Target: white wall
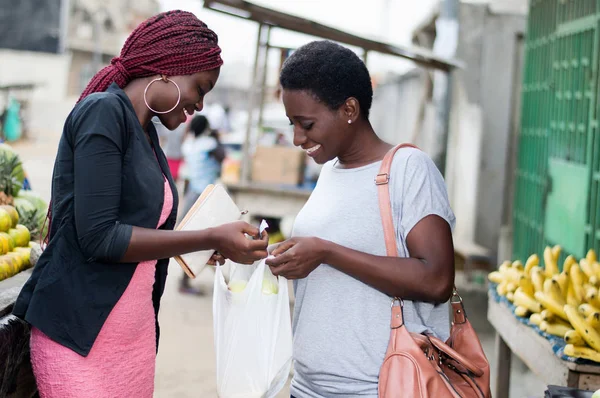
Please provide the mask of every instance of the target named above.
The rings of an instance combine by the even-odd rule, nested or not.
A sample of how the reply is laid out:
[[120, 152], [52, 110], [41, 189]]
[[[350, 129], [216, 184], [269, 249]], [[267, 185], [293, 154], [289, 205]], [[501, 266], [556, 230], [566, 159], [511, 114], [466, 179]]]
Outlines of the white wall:
[[0, 50], [0, 85], [19, 84], [36, 84], [37, 86], [27, 99], [31, 102], [26, 116], [29, 130], [32, 134], [43, 134], [49, 132], [53, 133], [62, 131], [64, 121], [74, 103], [74, 99], [66, 99], [68, 73], [71, 59], [70, 54], [56, 54], [7, 50]]
[[64, 98], [66, 93], [67, 79], [70, 62], [70, 55], [65, 55], [22, 51], [6, 50], [2, 49], [0, 52], [0, 85], [27, 83], [33, 83], [39, 85], [33, 92], [33, 99], [51, 99]]

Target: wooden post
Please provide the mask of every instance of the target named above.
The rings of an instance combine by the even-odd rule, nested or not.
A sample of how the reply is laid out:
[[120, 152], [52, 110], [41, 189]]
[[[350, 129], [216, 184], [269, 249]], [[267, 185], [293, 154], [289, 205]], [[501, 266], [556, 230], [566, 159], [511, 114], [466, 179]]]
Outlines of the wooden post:
[[496, 333], [495, 348], [497, 369], [495, 377], [496, 383], [494, 397], [497, 398], [508, 398], [509, 396], [511, 361], [511, 350], [498, 333]]
[[250, 170], [250, 139], [252, 131], [253, 119], [253, 113], [256, 102], [256, 93], [258, 85], [258, 78], [257, 80], [259, 57], [261, 48], [263, 31], [264, 31], [265, 25], [261, 23], [259, 26], [257, 39], [251, 86], [248, 101], [248, 116], [246, 134], [244, 141], [242, 152], [241, 181], [244, 184], [249, 182]]
[[[268, 59], [270, 47], [270, 40], [271, 26], [268, 24], [267, 29], [265, 42], [262, 44], [263, 48], [263, 54], [262, 71], [260, 89], [258, 123], [257, 125], [259, 129], [262, 127], [263, 121], [263, 113], [265, 100], [266, 82], [268, 71]], [[260, 136], [260, 132], [256, 138], [255, 145]]]

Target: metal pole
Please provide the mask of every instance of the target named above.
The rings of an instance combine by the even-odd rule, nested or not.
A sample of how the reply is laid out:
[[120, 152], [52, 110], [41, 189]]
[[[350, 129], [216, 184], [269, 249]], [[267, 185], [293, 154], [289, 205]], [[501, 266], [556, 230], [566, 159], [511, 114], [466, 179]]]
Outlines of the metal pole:
[[261, 38], [265, 25], [263, 24], [259, 24], [257, 39], [251, 86], [248, 101], [248, 116], [246, 134], [244, 141], [242, 152], [241, 179], [242, 184], [245, 184], [249, 182], [250, 170], [250, 140], [253, 122], [252, 118], [256, 100], [256, 95], [258, 67], [259, 58], [261, 46]]
[[59, 25], [60, 34], [58, 48], [58, 52], [63, 55], [66, 52], [68, 43], [69, 23], [70, 11], [70, 0], [61, 0], [60, 5], [61, 3]]
[[[440, 136], [441, 150], [436, 159], [436, 163], [442, 175], [445, 176], [448, 145], [451, 115], [453, 76], [452, 69], [446, 73], [444, 85], [444, 91], [440, 99], [439, 107], [439, 113], [441, 128]], [[458, 0], [442, 0], [440, 10], [440, 19], [448, 21], [458, 21]]]
[[[268, 70], [268, 59], [270, 47], [269, 45], [270, 41], [271, 25], [267, 25], [266, 40], [262, 44], [264, 54], [263, 59], [261, 80], [260, 93], [259, 107], [258, 124], [258, 129], [262, 128], [263, 124], [263, 114], [265, 98], [266, 85], [266, 81]], [[257, 138], [258, 141], [258, 135]]]

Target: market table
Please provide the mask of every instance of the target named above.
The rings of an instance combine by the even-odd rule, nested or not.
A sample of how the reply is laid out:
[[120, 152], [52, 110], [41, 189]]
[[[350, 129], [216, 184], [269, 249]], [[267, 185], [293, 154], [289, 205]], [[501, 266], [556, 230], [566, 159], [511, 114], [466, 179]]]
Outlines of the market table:
[[227, 183], [226, 186], [232, 198], [241, 210], [248, 210], [248, 217], [252, 217], [256, 216], [277, 218], [286, 217], [295, 217], [302, 208], [310, 196], [313, 190], [297, 187], [282, 186], [252, 183], [245, 184], [241, 183]]
[[562, 359], [554, 352], [552, 342], [541, 335], [536, 330], [520, 321], [516, 317], [505, 303], [497, 301], [492, 291], [490, 290], [488, 304], [488, 319], [496, 331], [496, 343], [495, 351], [497, 368], [494, 376], [496, 383], [494, 398], [507, 398], [509, 395], [511, 356], [513, 354], [520, 358], [532, 372], [548, 385], [558, 385], [587, 390], [593, 390], [600, 389], [600, 365], [586, 364], [580, 364]]

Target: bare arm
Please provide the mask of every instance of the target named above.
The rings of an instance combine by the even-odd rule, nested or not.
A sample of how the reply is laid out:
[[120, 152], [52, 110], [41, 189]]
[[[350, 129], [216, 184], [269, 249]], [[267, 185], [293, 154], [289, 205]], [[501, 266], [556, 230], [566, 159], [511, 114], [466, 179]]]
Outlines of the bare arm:
[[325, 262], [340, 270], [393, 297], [400, 297], [411, 300], [427, 302], [445, 302], [451, 297], [454, 281], [454, 252], [451, 231], [447, 222], [438, 216], [428, 216], [417, 224], [409, 234], [407, 238], [407, 245], [411, 257], [404, 258], [370, 255], [330, 243], [326, 243]]
[[431, 215], [421, 220], [410, 232], [406, 239], [411, 258], [377, 256], [354, 250], [316, 238], [294, 238], [283, 243], [272, 252], [277, 258], [266, 260], [276, 275], [282, 275], [290, 279], [306, 278], [319, 264], [327, 264], [393, 297], [399, 297], [410, 300], [439, 303], [447, 301], [451, 295], [454, 282], [454, 255], [451, 230], [447, 222], [439, 216]]
[[149, 229], [137, 227], [133, 227], [132, 235], [127, 250], [120, 262], [137, 262], [171, 257], [191, 252], [213, 249], [236, 262], [241, 263], [251, 263], [267, 256], [266, 249], [269, 237], [265, 234], [261, 240], [251, 240], [245, 237], [244, 233], [253, 236], [258, 236], [258, 228], [242, 222], [238, 222], [214, 228], [197, 231], [170, 231]]

